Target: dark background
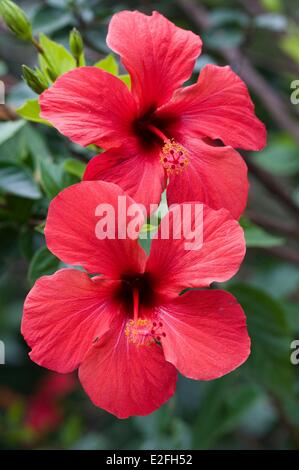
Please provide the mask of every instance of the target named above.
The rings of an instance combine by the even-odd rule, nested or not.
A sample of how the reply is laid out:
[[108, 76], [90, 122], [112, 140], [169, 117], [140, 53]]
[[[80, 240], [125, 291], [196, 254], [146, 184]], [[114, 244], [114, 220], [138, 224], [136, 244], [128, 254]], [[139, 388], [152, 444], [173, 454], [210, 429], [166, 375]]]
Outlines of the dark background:
[[15, 109], [28, 99], [36, 97], [21, 79], [21, 64], [36, 65], [37, 57], [34, 47], [19, 40], [0, 22], [0, 77], [6, 85], [6, 105], [0, 107], [0, 338], [5, 343], [6, 365], [0, 365], [0, 448], [101, 449], [299, 449], [299, 366], [291, 363], [291, 342], [299, 337], [299, 255], [298, 251], [299, 233], [299, 106], [291, 103], [291, 82], [299, 78], [299, 2], [294, 0], [269, 0], [143, 1], [55, 0], [41, 1], [16, 2], [23, 7], [33, 24], [35, 33], [43, 32], [67, 47], [69, 31], [75, 25], [83, 33], [87, 63], [92, 64], [108, 54], [105, 38], [110, 17], [117, 10], [137, 8], [147, 13], [157, 9], [178, 25], [200, 34], [204, 41], [203, 55], [197, 60], [195, 77], [205, 63], [230, 64], [248, 85], [255, 103], [258, 116], [265, 122], [268, 130], [268, 147], [261, 153], [244, 155], [249, 166], [251, 187], [248, 208], [241, 222], [245, 230], [248, 249], [245, 261], [238, 275], [224, 287], [235, 294], [244, 307], [252, 340], [252, 354], [246, 364], [228, 376], [212, 382], [196, 382], [180, 377], [176, 396], [158, 411], [147, 417], [136, 417], [122, 421], [93, 406], [81, 389], [76, 377], [60, 392], [50, 398], [45, 393], [44, 380], [53, 380], [47, 371], [33, 364], [28, 357], [28, 350], [19, 332], [24, 297], [38, 276], [54, 272], [60, 264], [45, 248], [42, 226], [50, 200], [64, 187], [78, 181], [86, 161], [94, 154], [71, 143], [49, 127], [16, 119]]

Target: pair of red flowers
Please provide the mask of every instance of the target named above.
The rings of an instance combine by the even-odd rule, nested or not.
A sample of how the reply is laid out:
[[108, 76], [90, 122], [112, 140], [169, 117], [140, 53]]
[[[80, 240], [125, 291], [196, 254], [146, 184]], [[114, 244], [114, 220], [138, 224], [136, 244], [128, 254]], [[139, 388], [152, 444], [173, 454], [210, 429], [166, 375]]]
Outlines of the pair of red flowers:
[[[79, 376], [83, 386], [95, 404], [123, 418], [132, 415], [145, 415], [159, 407], [175, 392], [176, 368], [187, 377], [206, 380], [222, 376], [240, 365], [248, 357], [250, 346], [244, 313], [234, 298], [226, 292], [214, 290], [198, 290], [180, 294], [185, 288], [206, 288], [214, 281], [225, 281], [235, 274], [244, 256], [245, 248], [243, 233], [236, 220], [245, 208], [248, 188], [246, 167], [241, 157], [232, 147], [257, 150], [265, 145], [265, 128], [254, 114], [254, 108], [245, 85], [228, 67], [205, 66], [196, 85], [179, 88], [190, 76], [202, 44], [200, 38], [191, 32], [180, 29], [156, 12], [151, 16], [125, 11], [115, 15], [110, 22], [107, 43], [121, 58], [131, 77], [131, 92], [121, 80], [95, 67], [81, 67], [62, 76], [40, 98], [42, 116], [72, 140], [82, 145], [97, 144], [106, 151], [90, 161], [82, 183], [66, 188], [51, 202], [45, 230], [47, 244], [50, 250], [64, 262], [83, 267], [86, 272], [73, 269], [64, 269], [38, 280], [26, 299], [22, 329], [25, 338], [31, 348], [31, 358], [39, 364], [59, 372], [69, 372], [79, 367]], [[186, 250], [184, 236], [153, 240], [148, 258], [136, 239], [99, 240], [94, 232], [96, 207], [101, 203], [110, 204], [116, 209], [119, 196], [126, 197], [128, 204], [136, 202], [144, 204], [149, 212], [151, 203], [158, 203], [168, 180], [167, 203], [178, 203], [161, 222], [159, 232], [183, 211], [180, 203], [197, 201], [204, 204], [201, 222], [193, 216], [192, 225], [201, 224], [204, 245], [198, 251]], [[141, 210], [138, 216], [140, 228], [145, 219]], [[126, 225], [130, 220], [122, 220], [118, 223]]]

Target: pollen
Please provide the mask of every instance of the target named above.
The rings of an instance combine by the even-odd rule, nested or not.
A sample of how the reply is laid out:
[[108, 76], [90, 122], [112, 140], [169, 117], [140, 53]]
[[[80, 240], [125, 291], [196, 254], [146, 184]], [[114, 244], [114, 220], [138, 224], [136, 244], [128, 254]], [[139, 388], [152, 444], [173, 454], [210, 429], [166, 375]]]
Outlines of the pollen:
[[162, 331], [163, 325], [160, 321], [159, 323], [144, 319], [139, 318], [136, 320], [132, 319], [127, 322], [125, 329], [125, 334], [129, 342], [138, 346], [149, 346], [155, 343], [160, 343], [161, 339], [166, 337], [166, 334]]
[[162, 165], [165, 169], [167, 174], [178, 174], [182, 173], [184, 169], [185, 169], [189, 162], [189, 154], [185, 147], [175, 141], [173, 139], [165, 141], [160, 153], [160, 161]]

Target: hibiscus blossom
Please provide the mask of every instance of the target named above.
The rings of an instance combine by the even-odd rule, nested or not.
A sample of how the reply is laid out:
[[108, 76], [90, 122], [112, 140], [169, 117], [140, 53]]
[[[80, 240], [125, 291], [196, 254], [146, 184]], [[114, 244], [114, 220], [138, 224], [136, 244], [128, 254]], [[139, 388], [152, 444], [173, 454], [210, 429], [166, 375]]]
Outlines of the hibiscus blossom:
[[[186, 240], [190, 240], [189, 233], [178, 236], [177, 221], [184, 205], [177, 205], [162, 219], [157, 236], [153, 239], [149, 257], [138, 242], [138, 232], [144, 221], [144, 213], [138, 205], [133, 219], [138, 222], [135, 236], [99, 239], [94, 228], [99, 222], [97, 217], [99, 204], [108, 204], [115, 209], [115, 233], [125, 233], [132, 220], [129, 216], [119, 213], [118, 204], [120, 196], [126, 201], [126, 207], [133, 207], [134, 201], [120, 188], [114, 184], [100, 181], [85, 181], [64, 190], [51, 202], [45, 229], [48, 248], [65, 263], [82, 267], [85, 271], [69, 268], [59, 270], [53, 275], [40, 278], [27, 296], [22, 323], [22, 333], [31, 349], [30, 358], [40, 365], [61, 373], [67, 373], [79, 368], [79, 378], [85, 390], [95, 404], [121, 418], [151, 413], [169, 399], [175, 391], [177, 370], [189, 378], [207, 380], [219, 377], [233, 370], [246, 360], [251, 349], [244, 313], [234, 297], [229, 293], [219, 290], [203, 290], [214, 281], [225, 281], [235, 274], [243, 258], [245, 250], [243, 231], [226, 209], [216, 211], [202, 204], [200, 214], [195, 209], [196, 203], [187, 204], [192, 208], [190, 230], [196, 226], [203, 235], [201, 247], [196, 249], [186, 249]], [[169, 227], [169, 239], [161, 237]], [[197, 290], [184, 292], [186, 288], [202, 288]]]
[[[245, 208], [248, 192], [247, 169], [243, 160], [235, 148], [258, 150], [264, 147], [266, 138], [265, 126], [254, 115], [254, 108], [245, 84], [230, 68], [211, 65], [204, 67], [196, 84], [182, 88], [182, 84], [190, 78], [195, 62], [201, 51], [202, 41], [196, 34], [177, 27], [156, 11], [150, 17], [139, 12], [122, 11], [112, 17], [107, 38], [107, 45], [120, 55], [123, 65], [131, 75], [131, 92], [120, 79], [95, 67], [82, 67], [69, 72], [58, 79], [53, 86], [40, 96], [41, 116], [49, 121], [62, 133], [75, 142], [84, 146], [94, 143], [107, 151], [91, 159], [84, 176], [85, 180], [105, 180], [119, 185], [138, 202], [144, 204], [149, 209], [149, 204], [158, 204], [168, 179], [167, 197], [169, 204], [187, 201], [200, 201], [215, 209], [227, 208], [235, 218], [239, 217]], [[225, 145], [215, 145], [214, 140], [219, 141]]]

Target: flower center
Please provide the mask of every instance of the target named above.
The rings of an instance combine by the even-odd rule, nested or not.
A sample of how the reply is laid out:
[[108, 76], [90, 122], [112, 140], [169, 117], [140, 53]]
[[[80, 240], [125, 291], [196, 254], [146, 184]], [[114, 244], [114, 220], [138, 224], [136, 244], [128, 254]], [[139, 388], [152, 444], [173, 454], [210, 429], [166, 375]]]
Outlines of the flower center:
[[125, 329], [125, 334], [129, 342], [138, 346], [148, 346], [154, 343], [159, 343], [162, 338], [166, 337], [166, 334], [163, 330], [163, 322], [150, 321], [152, 320], [138, 318], [137, 320], [130, 319], [127, 323]]
[[189, 162], [189, 155], [187, 150], [180, 144], [171, 139], [165, 142], [160, 154], [160, 161], [165, 169], [167, 174], [180, 174], [185, 168]]
[[163, 323], [160, 321], [153, 321], [150, 319], [139, 318], [139, 293], [137, 288], [133, 288], [133, 319], [128, 320], [126, 324], [125, 330], [125, 334], [129, 342], [138, 346], [149, 346], [154, 343], [159, 343], [163, 337], [167, 337], [163, 329]]
[[160, 156], [160, 162], [166, 171], [167, 175], [172, 174], [180, 174], [185, 169], [189, 162], [189, 154], [187, 150], [184, 146], [172, 139], [167, 138], [164, 133], [163, 133], [157, 128], [153, 125], [151, 123], [148, 127], [150, 131], [151, 131], [162, 140], [164, 144], [161, 149]]

